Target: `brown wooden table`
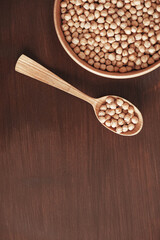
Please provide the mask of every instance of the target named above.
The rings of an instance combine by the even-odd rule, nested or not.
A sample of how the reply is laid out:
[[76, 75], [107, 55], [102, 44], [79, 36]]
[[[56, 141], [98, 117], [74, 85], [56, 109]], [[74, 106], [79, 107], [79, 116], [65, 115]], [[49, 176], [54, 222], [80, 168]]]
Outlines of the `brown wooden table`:
[[[0, 51], [0, 240], [160, 240], [160, 68], [145, 76], [129, 80], [112, 80], [96, 76], [88, 72], [73, 62], [63, 49], [57, 38], [53, 23], [52, 12], [53, 0], [0, 0], [0, 36], [1, 40]], [[142, 132], [134, 137], [121, 137], [108, 131], [97, 122], [92, 109], [88, 104], [64, 93], [15, 72], [14, 68], [17, 58], [23, 53], [36, 60], [84, 92], [94, 97], [98, 97], [108, 94], [113, 94], [122, 96], [134, 103], [142, 111], [144, 118], [144, 127]]]

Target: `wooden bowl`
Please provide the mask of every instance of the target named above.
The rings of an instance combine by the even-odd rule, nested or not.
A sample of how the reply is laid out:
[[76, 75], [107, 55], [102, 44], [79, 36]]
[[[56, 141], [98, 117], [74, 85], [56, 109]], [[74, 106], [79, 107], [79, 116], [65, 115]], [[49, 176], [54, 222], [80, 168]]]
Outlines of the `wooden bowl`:
[[79, 58], [77, 54], [74, 53], [74, 52], [68, 43], [65, 39], [65, 37], [61, 28], [61, 23], [60, 4], [61, 0], [55, 0], [54, 7], [53, 15], [54, 19], [55, 28], [57, 33], [57, 35], [62, 45], [65, 50], [74, 61], [80, 65], [80, 66], [93, 73], [101, 76], [110, 78], [121, 79], [132, 78], [140, 76], [150, 72], [154, 70], [160, 66], [160, 60], [158, 61], [146, 68], [141, 70], [134, 70], [130, 72], [125, 73], [121, 73], [104, 71], [97, 69], [93, 67], [83, 60]]

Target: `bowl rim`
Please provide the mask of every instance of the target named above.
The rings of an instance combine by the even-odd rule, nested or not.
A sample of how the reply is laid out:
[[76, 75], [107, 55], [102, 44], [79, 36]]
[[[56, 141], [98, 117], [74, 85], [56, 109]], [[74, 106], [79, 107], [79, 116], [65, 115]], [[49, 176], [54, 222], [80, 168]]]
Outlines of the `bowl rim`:
[[90, 72], [103, 77], [117, 79], [124, 79], [138, 77], [146, 74], [160, 67], [160, 60], [159, 60], [153, 64], [146, 68], [139, 70], [134, 70], [130, 72], [125, 73], [111, 72], [100, 70], [95, 68], [91, 66], [86, 62], [78, 57], [78, 56], [72, 49], [69, 45], [64, 36], [63, 32], [61, 28], [60, 7], [60, 4], [61, 0], [55, 0], [53, 8], [53, 18], [56, 32], [59, 40], [64, 49], [73, 60], [79, 65]]

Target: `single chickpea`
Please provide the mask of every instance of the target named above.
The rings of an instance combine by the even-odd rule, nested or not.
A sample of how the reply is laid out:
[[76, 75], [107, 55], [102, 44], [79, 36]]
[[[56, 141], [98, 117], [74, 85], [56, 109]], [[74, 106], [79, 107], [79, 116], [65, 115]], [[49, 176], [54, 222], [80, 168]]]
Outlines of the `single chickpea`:
[[121, 107], [123, 104], [124, 103], [122, 99], [118, 98], [116, 101], [117, 105]]
[[108, 59], [112, 61], [116, 60], [115, 59], [115, 53], [111, 53], [108, 55]]
[[102, 104], [104, 105], [101, 105], [100, 110], [105, 111], [107, 110], [107, 108], [106, 104]]
[[114, 98], [112, 97], [107, 97], [106, 100], [107, 103], [110, 104], [113, 102], [114, 102]]
[[107, 120], [111, 119], [111, 116], [107, 114], [105, 116], [106, 121]]
[[128, 43], [130, 44], [135, 42], [135, 40], [134, 36], [129, 36], [128, 39]]
[[[120, 67], [119, 72], [123, 73], [127, 72], [127, 71], [126, 67]], [[122, 64], [123, 64], [123, 63], [122, 62]]]
[[145, 51], [145, 47], [142, 45], [139, 46], [139, 51], [142, 53], [146, 52]]
[[105, 116], [105, 111], [99, 111], [98, 114], [98, 116]]
[[116, 132], [120, 134], [120, 132], [121, 134], [123, 130], [122, 127], [118, 126], [116, 129]]
[[76, 46], [79, 42], [79, 39], [75, 37], [72, 39], [72, 44], [73, 42]]
[[129, 123], [128, 122], [130, 121], [131, 117], [131, 115], [130, 114], [126, 114], [124, 118], [125, 122]]
[[122, 47], [118, 47], [116, 50], [117, 55], [118, 54], [122, 54], [122, 50], [123, 52]]
[[98, 118], [99, 120], [102, 124], [105, 123], [106, 120], [105, 117], [101, 116]]
[[123, 9], [119, 9], [117, 12], [117, 13], [121, 18], [124, 14], [124, 10]]
[[127, 132], [128, 130], [128, 126], [127, 125], [123, 125], [122, 128], [122, 129], [123, 132]]
[[109, 127], [111, 126], [111, 121], [109, 120], [108, 119], [105, 123], [106, 126]]
[[106, 69], [106, 65], [104, 64], [100, 64], [100, 69], [104, 71]]
[[119, 118], [118, 121], [118, 125], [122, 126], [122, 124], [123, 126], [125, 122], [124, 121], [122, 118]]
[[148, 60], [148, 64], [150, 65], [154, 63], [155, 62], [153, 58], [151, 56]]
[[146, 63], [148, 61], [149, 57], [148, 55], [144, 55], [141, 57], [141, 61], [144, 63]]
[[81, 59], [85, 59], [85, 55], [84, 52], [80, 52], [78, 55]]
[[93, 65], [94, 64], [94, 60], [93, 59], [89, 59], [88, 62], [88, 64]]
[[108, 13], [107, 10], [102, 10], [101, 13], [102, 18], [103, 17], [107, 17]]
[[124, 119], [125, 115], [125, 113], [123, 112], [119, 114], [119, 118], [120, 118]]
[[115, 110], [113, 109], [108, 109], [107, 111], [110, 116], [113, 116], [115, 114]]
[[67, 36], [66, 37], [67, 42], [69, 42], [69, 44], [72, 40], [72, 37], [69, 35]]
[[129, 106], [130, 105], [126, 102], [125, 101], [122, 105], [122, 109], [124, 110], [128, 110]]
[[139, 120], [138, 119], [136, 116], [133, 116], [131, 119], [131, 120], [133, 124], [137, 124]]
[[117, 120], [116, 119], [112, 119], [111, 122], [111, 126], [112, 128], [116, 128], [118, 125]]
[[153, 35], [150, 39], [150, 42], [154, 45], [157, 41], [156, 37], [154, 36]]
[[119, 116], [118, 114], [114, 114], [113, 117], [114, 119], [118, 120]]
[[152, 56], [155, 61], [159, 60], [160, 56], [158, 53], [156, 53]]
[[113, 103], [110, 103], [110, 108], [112, 109], [116, 109], [117, 106], [115, 102], [111, 102]]
[[123, 110], [119, 107], [117, 108], [116, 109], [116, 114], [120, 114], [122, 111]]
[[135, 125], [131, 123], [128, 125], [128, 128], [131, 132], [135, 127]]

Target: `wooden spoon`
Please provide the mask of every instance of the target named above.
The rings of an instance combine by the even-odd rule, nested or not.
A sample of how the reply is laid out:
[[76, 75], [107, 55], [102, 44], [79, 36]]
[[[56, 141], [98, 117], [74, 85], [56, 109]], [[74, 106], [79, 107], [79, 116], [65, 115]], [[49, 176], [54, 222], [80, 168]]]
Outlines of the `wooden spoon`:
[[[68, 83], [63, 80], [59, 77], [42, 66], [33, 60], [24, 55], [21, 55], [16, 64], [15, 69], [18, 72], [28, 76], [42, 82], [52, 86], [61, 90], [77, 97], [91, 104], [94, 110], [96, 116], [99, 121], [98, 114], [100, 106], [105, 102], [107, 96], [106, 96], [99, 98], [93, 98], [85, 94]], [[120, 98], [134, 107], [135, 113], [139, 119], [138, 123], [132, 131], [128, 131], [124, 133], [117, 133], [113, 128], [105, 126], [105, 125], [101, 123], [103, 126], [115, 133], [125, 136], [131, 136], [135, 135], [141, 131], [143, 124], [143, 118], [141, 112], [131, 103], [125, 99], [117, 96], [112, 96], [115, 98]]]

